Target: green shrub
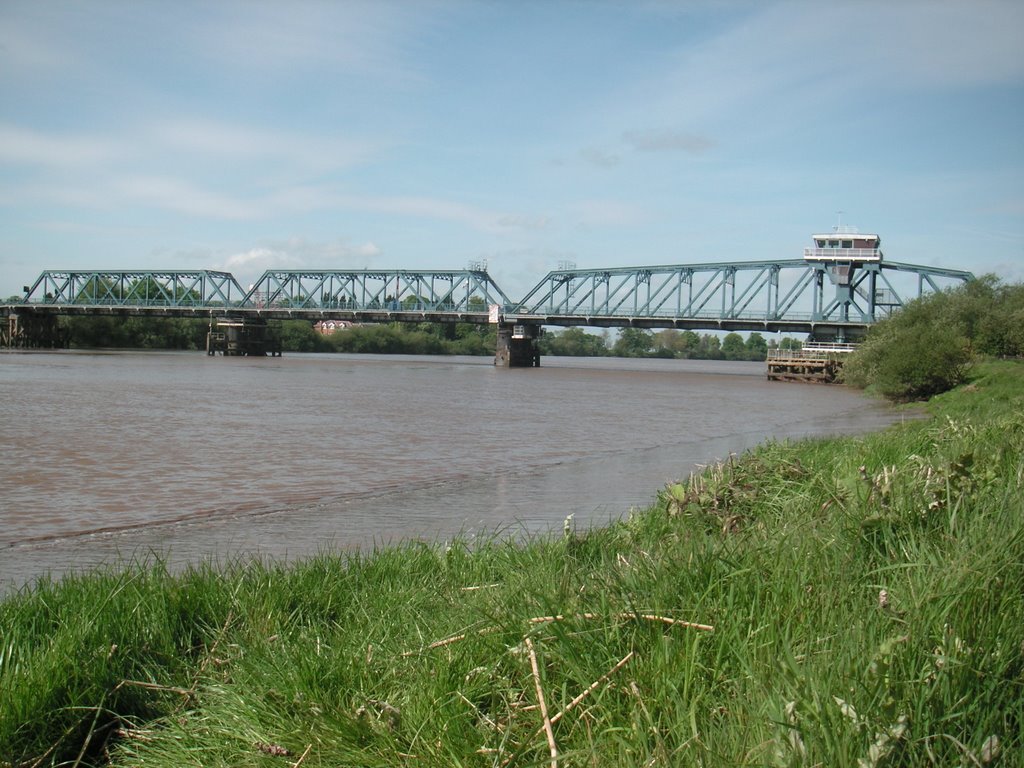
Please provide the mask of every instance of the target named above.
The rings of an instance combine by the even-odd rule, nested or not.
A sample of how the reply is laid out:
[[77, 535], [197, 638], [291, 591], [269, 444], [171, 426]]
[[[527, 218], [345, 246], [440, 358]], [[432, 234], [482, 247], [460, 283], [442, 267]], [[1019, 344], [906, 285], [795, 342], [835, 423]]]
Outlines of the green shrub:
[[871, 386], [884, 396], [898, 402], [922, 400], [953, 388], [966, 380], [975, 355], [1011, 357], [1024, 355], [1024, 285], [1002, 286], [994, 276], [985, 276], [953, 290], [932, 294], [908, 303], [902, 310], [872, 327], [865, 342], [844, 366], [843, 378], [846, 383], [863, 388]]
[[900, 402], [922, 400], [948, 390], [965, 381], [972, 357], [966, 338], [923, 324], [918, 324], [905, 328], [890, 328], [884, 333], [874, 334], [844, 367], [844, 379], [849, 383], [859, 387], [871, 386], [888, 399]]

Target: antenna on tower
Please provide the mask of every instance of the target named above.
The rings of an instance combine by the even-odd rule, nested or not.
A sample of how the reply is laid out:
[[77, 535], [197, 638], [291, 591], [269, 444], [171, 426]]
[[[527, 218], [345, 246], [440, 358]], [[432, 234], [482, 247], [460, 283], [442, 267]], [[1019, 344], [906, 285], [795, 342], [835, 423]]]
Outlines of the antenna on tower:
[[834, 231], [838, 232], [842, 230], [841, 217], [844, 212], [840, 210], [836, 212], [837, 214], [837, 224], [834, 229]]

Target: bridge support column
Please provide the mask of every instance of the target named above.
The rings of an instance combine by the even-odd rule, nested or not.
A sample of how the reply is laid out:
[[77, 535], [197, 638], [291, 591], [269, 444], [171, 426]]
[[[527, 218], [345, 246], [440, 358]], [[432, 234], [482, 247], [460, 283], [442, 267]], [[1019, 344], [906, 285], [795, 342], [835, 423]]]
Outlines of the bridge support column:
[[67, 329], [61, 327], [57, 315], [39, 314], [29, 311], [12, 313], [3, 318], [3, 322], [0, 326], [0, 347], [5, 348], [36, 349], [50, 349], [67, 348], [69, 341]]
[[210, 327], [207, 338], [207, 354], [212, 356], [219, 352], [225, 356], [273, 356], [278, 357], [282, 355], [280, 329], [271, 325], [265, 318], [221, 318], [215, 320], [211, 319]]
[[542, 326], [534, 324], [507, 324], [503, 323], [498, 325], [496, 357], [494, 362], [496, 366], [512, 368], [517, 367], [540, 367], [539, 339], [542, 333]]

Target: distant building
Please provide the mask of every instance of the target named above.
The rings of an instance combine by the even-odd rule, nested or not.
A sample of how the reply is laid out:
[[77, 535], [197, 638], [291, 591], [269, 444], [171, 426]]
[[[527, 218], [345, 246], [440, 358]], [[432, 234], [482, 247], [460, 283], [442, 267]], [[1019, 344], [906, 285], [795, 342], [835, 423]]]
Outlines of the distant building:
[[329, 319], [316, 322], [312, 328], [322, 335], [331, 335], [338, 331], [353, 327], [355, 323], [348, 320], [343, 320]]

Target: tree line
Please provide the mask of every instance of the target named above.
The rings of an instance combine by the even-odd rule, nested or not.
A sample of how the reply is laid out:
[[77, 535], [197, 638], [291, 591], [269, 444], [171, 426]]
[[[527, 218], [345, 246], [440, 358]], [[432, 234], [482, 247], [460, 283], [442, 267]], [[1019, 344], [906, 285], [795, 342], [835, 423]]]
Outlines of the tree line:
[[728, 333], [723, 337], [708, 333], [700, 335], [690, 330], [681, 331], [670, 329], [655, 332], [637, 328], [623, 328], [613, 340], [611, 332], [606, 331], [599, 335], [589, 333], [580, 328], [569, 328], [562, 331], [545, 334], [540, 341], [542, 355], [563, 356], [598, 356], [741, 360], [764, 361], [770, 348], [799, 348], [801, 341], [785, 338], [778, 343], [766, 340], [760, 333], [753, 332], [745, 339], [737, 332]]
[[[282, 349], [292, 352], [332, 352], [384, 354], [493, 355], [496, 347], [496, 332], [493, 327], [466, 323], [391, 323], [356, 325], [329, 335], [321, 334], [306, 320], [284, 320], [280, 325]], [[745, 339], [736, 332], [723, 336], [668, 329], [656, 332], [633, 328], [622, 329], [614, 338], [611, 332], [591, 333], [578, 327], [544, 334], [539, 341], [542, 356], [597, 356], [740, 360], [764, 360], [770, 347], [799, 347], [800, 341], [785, 338], [777, 345], [755, 332]], [[198, 319], [138, 317], [95, 316], [63, 318], [72, 348], [125, 348], [175, 350], [204, 350], [210, 321]]]

